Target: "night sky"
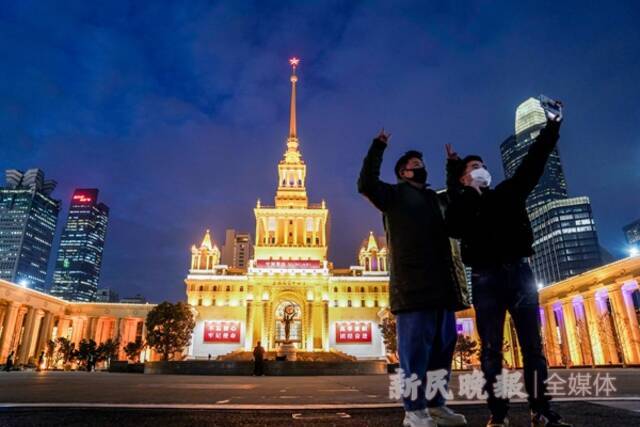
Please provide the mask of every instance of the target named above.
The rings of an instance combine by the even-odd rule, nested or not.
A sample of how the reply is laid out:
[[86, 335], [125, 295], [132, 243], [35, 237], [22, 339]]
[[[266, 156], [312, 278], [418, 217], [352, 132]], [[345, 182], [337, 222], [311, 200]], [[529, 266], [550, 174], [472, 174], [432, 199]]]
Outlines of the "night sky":
[[503, 177], [498, 145], [514, 130], [515, 107], [527, 98], [542, 93], [564, 101], [567, 113], [561, 134], [560, 152], [571, 196], [587, 195], [591, 198], [601, 244], [616, 256], [624, 256], [625, 243], [622, 226], [640, 217], [640, 2], [531, 1], [387, 2], [187, 1], [30, 2], [5, 0], [0, 9], [0, 169], [40, 167], [60, 184], [53, 194], [64, 202], [58, 225], [62, 228], [73, 188], [96, 187], [111, 210], [101, 282], [126, 297], [140, 292], [153, 302], [182, 299], [192, 243], [199, 243], [207, 227], [220, 247], [227, 227], [255, 233], [253, 211], [257, 198], [272, 205], [277, 181], [276, 166], [284, 151], [288, 125], [290, 56], [299, 56], [298, 123], [302, 155], [308, 165], [307, 186], [311, 203], [326, 199], [331, 215], [330, 259], [343, 268], [355, 263], [358, 246], [369, 230], [382, 233], [380, 214], [356, 192], [356, 176], [371, 139], [382, 126], [393, 134], [382, 171], [385, 179], [393, 182], [392, 165], [404, 151], [414, 148], [424, 151], [432, 187], [444, 185], [444, 143], [452, 143], [462, 154], [472, 151], [482, 154], [495, 178]]

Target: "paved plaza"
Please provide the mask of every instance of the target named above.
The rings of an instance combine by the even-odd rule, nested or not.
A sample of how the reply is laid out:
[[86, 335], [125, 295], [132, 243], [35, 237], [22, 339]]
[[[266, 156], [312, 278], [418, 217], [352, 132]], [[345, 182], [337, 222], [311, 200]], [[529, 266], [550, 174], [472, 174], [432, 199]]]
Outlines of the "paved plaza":
[[[285, 421], [294, 425], [381, 426], [401, 425], [402, 411], [399, 402], [388, 399], [389, 378], [385, 376], [261, 377], [118, 374], [102, 372], [1, 372], [0, 377], [0, 425], [232, 425], [281, 425]], [[608, 373], [615, 378], [616, 391], [607, 398], [590, 396], [584, 397], [559, 398], [556, 406], [577, 425], [637, 425], [640, 421], [640, 369], [554, 370], [562, 379], [580, 373]], [[472, 402], [457, 398], [451, 403], [469, 418], [471, 425], [482, 425], [486, 418], [486, 409], [481, 402]], [[526, 425], [526, 404], [515, 402], [513, 409], [513, 425]], [[454, 395], [458, 395], [458, 373], [454, 373], [452, 384]]]

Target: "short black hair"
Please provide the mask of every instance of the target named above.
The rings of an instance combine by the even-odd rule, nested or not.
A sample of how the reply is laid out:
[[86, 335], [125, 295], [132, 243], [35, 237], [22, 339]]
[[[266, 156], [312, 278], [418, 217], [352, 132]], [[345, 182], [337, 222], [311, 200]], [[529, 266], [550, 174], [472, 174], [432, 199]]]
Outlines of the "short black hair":
[[484, 163], [483, 159], [478, 155], [468, 155], [462, 159], [460, 169], [458, 170], [458, 174], [457, 178], [459, 179], [463, 176], [468, 164], [473, 161], [479, 161], [483, 163]]
[[395, 174], [398, 179], [401, 179], [400, 172], [403, 168], [404, 169], [409, 160], [413, 158], [417, 158], [423, 161], [423, 155], [421, 152], [414, 150], [410, 150], [400, 157], [396, 163], [394, 169]]

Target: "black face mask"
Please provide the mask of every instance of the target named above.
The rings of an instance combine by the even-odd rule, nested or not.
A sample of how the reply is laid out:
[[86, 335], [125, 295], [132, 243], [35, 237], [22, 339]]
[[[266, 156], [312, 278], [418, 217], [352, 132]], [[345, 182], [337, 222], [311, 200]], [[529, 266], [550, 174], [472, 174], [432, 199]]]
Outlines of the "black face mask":
[[425, 167], [420, 167], [422, 168], [406, 169], [406, 171], [412, 171], [413, 173], [413, 177], [411, 178], [406, 178], [408, 179], [419, 184], [425, 184], [427, 179], [427, 172]]

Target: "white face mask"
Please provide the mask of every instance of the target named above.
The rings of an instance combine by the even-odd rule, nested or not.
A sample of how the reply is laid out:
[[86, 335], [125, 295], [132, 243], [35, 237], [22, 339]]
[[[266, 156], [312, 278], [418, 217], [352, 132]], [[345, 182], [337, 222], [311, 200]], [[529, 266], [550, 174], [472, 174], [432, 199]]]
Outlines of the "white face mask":
[[481, 187], [489, 187], [491, 183], [491, 174], [487, 170], [483, 168], [478, 168], [480, 169], [475, 169], [470, 172], [470, 175], [474, 182], [475, 182]]

